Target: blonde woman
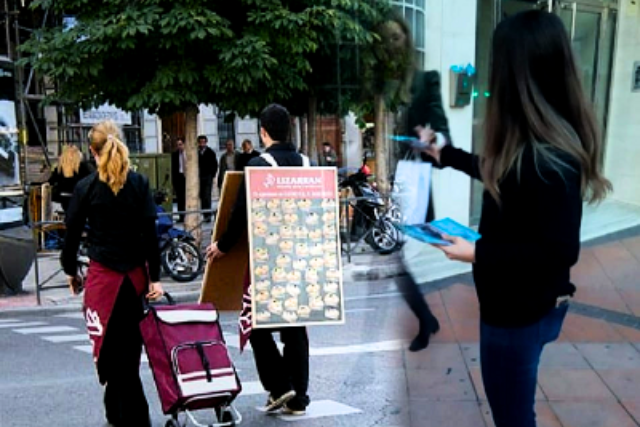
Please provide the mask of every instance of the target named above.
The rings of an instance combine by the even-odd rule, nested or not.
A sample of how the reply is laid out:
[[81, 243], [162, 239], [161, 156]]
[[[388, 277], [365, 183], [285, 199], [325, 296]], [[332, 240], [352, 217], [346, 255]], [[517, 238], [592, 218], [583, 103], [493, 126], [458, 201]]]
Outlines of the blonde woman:
[[95, 124], [90, 134], [90, 150], [98, 165], [97, 171], [79, 182], [72, 197], [66, 219], [67, 235], [62, 255], [62, 264], [73, 292], [77, 292], [77, 253], [81, 234], [88, 220], [89, 230], [89, 266], [84, 297], [84, 312], [88, 332], [93, 344], [93, 352], [100, 384], [106, 385], [104, 400], [107, 421], [114, 426], [150, 426], [149, 411], [139, 374], [142, 344], [139, 326], [143, 311], [142, 296], [151, 299], [158, 299], [163, 293], [159, 280], [160, 270], [160, 257], [155, 227], [156, 211], [147, 179], [129, 169], [129, 155], [127, 147], [121, 142], [119, 129], [112, 121]]
[[73, 192], [76, 185], [80, 180], [94, 172], [94, 168], [89, 162], [84, 160], [82, 152], [75, 145], [65, 145], [59, 158], [57, 167], [53, 171], [48, 181], [52, 187], [53, 197], [53, 201], [61, 204], [64, 211], [66, 213]]

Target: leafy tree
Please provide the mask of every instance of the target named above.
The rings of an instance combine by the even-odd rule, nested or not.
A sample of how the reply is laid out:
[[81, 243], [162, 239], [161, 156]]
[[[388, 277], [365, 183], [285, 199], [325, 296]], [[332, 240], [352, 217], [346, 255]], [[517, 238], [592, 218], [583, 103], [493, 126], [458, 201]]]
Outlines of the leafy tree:
[[[313, 92], [309, 83], [314, 55], [331, 34], [339, 33], [357, 43], [372, 43], [376, 36], [357, 23], [356, 15], [373, 16], [367, 1], [337, 0], [237, 0], [232, 6], [213, 0], [35, 0], [32, 7], [47, 9], [58, 17], [58, 24], [35, 33], [23, 47], [25, 59], [36, 71], [53, 79], [59, 89], [46, 101], [59, 100], [85, 109], [108, 103], [127, 111], [145, 109], [163, 115], [179, 112], [186, 112], [187, 211], [199, 208], [196, 137], [197, 105], [214, 104], [242, 115], [256, 114], [265, 104], [275, 101], [286, 102]], [[70, 28], [64, 25], [63, 15], [75, 16], [76, 24]], [[197, 220], [196, 216], [186, 216], [187, 227], [193, 228]]]

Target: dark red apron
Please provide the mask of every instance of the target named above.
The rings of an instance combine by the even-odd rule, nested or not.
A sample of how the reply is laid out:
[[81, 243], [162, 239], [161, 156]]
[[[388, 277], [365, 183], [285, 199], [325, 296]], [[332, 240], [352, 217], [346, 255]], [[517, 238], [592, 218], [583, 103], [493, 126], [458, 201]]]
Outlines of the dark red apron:
[[244, 282], [243, 291], [242, 310], [238, 321], [239, 327], [240, 352], [244, 351], [244, 348], [249, 340], [252, 328], [252, 305], [250, 285], [251, 275], [249, 269], [247, 269]]
[[89, 266], [84, 294], [84, 305], [83, 309], [87, 330], [93, 346], [93, 353], [94, 361], [97, 365], [104, 338], [106, 334], [110, 318], [118, 296], [120, 288], [124, 281], [125, 277], [129, 278], [139, 296], [147, 292], [149, 282], [146, 267], [139, 267], [127, 273], [121, 273], [114, 271], [95, 261], [91, 261]]

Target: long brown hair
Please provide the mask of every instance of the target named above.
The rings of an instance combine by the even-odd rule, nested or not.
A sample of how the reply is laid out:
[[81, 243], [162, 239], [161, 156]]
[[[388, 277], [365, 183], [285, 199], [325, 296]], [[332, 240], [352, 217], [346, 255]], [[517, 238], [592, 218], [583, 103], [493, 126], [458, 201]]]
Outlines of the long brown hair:
[[79, 172], [80, 165], [82, 161], [83, 157], [82, 153], [76, 146], [72, 145], [65, 145], [62, 150], [62, 153], [59, 158], [58, 168], [58, 172], [61, 172], [65, 178], [70, 178]]
[[601, 201], [612, 188], [610, 182], [601, 173], [602, 140], [591, 105], [587, 101], [582, 87], [570, 42], [562, 21], [555, 15], [540, 11], [526, 11], [507, 18], [498, 25], [494, 33], [492, 53], [492, 64], [482, 167], [482, 176], [485, 187], [496, 200], [500, 200], [499, 183], [512, 168], [519, 165], [525, 148], [532, 147], [536, 162], [543, 160], [557, 170], [569, 166], [559, 158], [558, 152], [566, 153], [575, 159], [580, 168], [583, 197], [592, 203]]
[[98, 156], [97, 162], [99, 179], [107, 184], [116, 195], [124, 187], [130, 167], [129, 155], [129, 151], [125, 144], [121, 141], [120, 131], [117, 125], [112, 121], [108, 120], [97, 124], [91, 130], [89, 135], [91, 147]]

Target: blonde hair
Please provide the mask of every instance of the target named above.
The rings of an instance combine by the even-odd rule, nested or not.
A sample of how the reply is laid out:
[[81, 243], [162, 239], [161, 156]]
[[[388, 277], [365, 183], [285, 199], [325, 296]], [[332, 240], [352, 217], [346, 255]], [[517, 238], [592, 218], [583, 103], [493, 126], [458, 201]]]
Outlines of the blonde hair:
[[80, 165], [83, 158], [81, 151], [74, 145], [65, 145], [62, 150], [62, 153], [59, 158], [58, 171], [62, 173], [65, 178], [70, 178], [79, 172]]
[[117, 125], [111, 120], [107, 120], [99, 123], [94, 126], [89, 133], [90, 143], [92, 149], [98, 157], [97, 162], [99, 179], [107, 184], [116, 195], [124, 187], [130, 167], [129, 155], [129, 151], [125, 144], [121, 141], [120, 131]]

